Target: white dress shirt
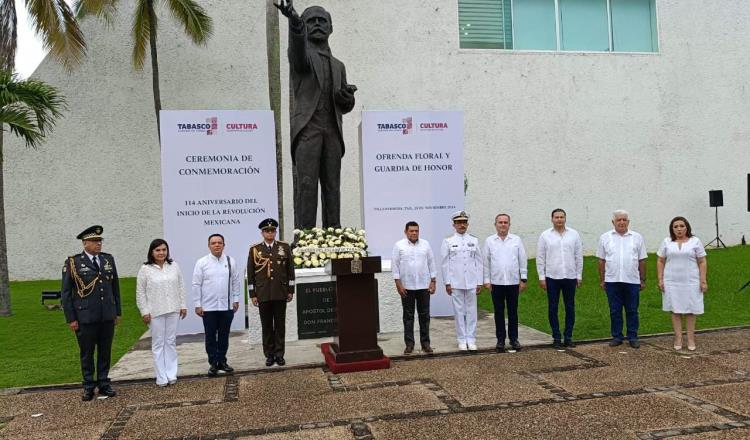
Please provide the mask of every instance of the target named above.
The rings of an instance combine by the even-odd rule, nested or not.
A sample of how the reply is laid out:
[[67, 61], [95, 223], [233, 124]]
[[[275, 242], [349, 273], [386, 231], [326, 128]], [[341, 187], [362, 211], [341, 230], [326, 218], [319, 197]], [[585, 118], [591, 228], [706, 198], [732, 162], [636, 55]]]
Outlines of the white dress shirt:
[[[245, 269], [237, 266], [235, 259], [224, 254], [219, 259], [210, 253], [196, 261], [193, 276], [192, 289], [195, 307], [202, 307], [204, 311], [216, 311], [231, 310], [233, 302], [239, 302], [241, 289], [241, 276]], [[231, 290], [229, 284], [229, 268], [227, 262], [228, 257], [231, 264]]]
[[415, 244], [405, 238], [395, 243], [392, 254], [391, 269], [394, 280], [400, 280], [403, 287], [407, 290], [420, 290], [428, 288], [431, 280], [437, 276], [434, 260], [434, 254], [428, 241], [423, 239], [418, 239]]
[[519, 236], [509, 233], [504, 240], [497, 234], [490, 236], [486, 239], [483, 252], [484, 256], [484, 282], [496, 285], [518, 285], [522, 279], [527, 279], [527, 255], [523, 243]]
[[562, 234], [553, 228], [548, 229], [541, 234], [538, 242], [536, 262], [539, 279], [544, 281], [546, 277], [557, 280], [564, 279], [574, 279], [581, 280], [583, 268], [582, 242], [579, 234], [576, 230], [566, 227]]
[[634, 284], [640, 284], [639, 261], [647, 258], [647, 255], [643, 238], [638, 232], [628, 230], [625, 234], [621, 235], [613, 229], [601, 235], [596, 254], [599, 259], [605, 260], [605, 282], [620, 282]]
[[176, 312], [186, 308], [185, 289], [181, 270], [176, 262], [169, 263], [165, 262], [162, 268], [155, 264], [145, 264], [138, 270], [136, 288], [136, 298], [137, 306], [142, 316], [150, 314], [152, 318], [169, 313]]
[[482, 284], [483, 274], [482, 254], [478, 238], [470, 234], [466, 233], [463, 234], [455, 233], [453, 235], [443, 240], [441, 248], [441, 265], [444, 284], [456, 289], [473, 289]]

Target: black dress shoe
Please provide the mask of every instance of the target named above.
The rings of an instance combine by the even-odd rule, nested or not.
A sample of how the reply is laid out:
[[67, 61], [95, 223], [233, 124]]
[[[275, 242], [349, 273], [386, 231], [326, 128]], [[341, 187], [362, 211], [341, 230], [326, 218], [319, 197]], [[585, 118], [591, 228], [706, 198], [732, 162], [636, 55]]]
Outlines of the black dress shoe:
[[636, 349], [640, 348], [640, 342], [637, 340], [630, 340], [629, 343], [630, 347]]
[[276, 361], [274, 356], [267, 356], [265, 364], [268, 367], [272, 367], [275, 362]]
[[283, 356], [278, 356], [275, 358], [276, 364], [280, 366], [284, 366], [286, 364], [285, 360]]
[[118, 394], [111, 388], [112, 387], [108, 385], [104, 387], [100, 387], [98, 391], [99, 395], [104, 395], [108, 397], [114, 397]]
[[504, 353], [505, 351], [505, 346], [503, 345], [497, 345], [496, 348], [495, 347], [497, 353]]
[[85, 389], [82, 396], [82, 401], [91, 401], [94, 397], [94, 390], [92, 389]]
[[226, 363], [227, 362], [223, 362], [218, 365], [218, 370], [223, 371], [227, 373], [231, 373], [234, 372], [234, 368], [233, 368]]
[[607, 344], [611, 347], [615, 347], [618, 346], [622, 344], [622, 340], [618, 339], [613, 339]]
[[563, 345], [568, 348], [575, 348], [576, 346], [576, 344], [571, 340], [566, 340]]
[[516, 340], [512, 341], [511, 342], [511, 346], [514, 350], [519, 351], [522, 349], [521, 344]]
[[216, 377], [218, 374], [219, 369], [218, 368], [217, 364], [211, 364], [208, 371], [208, 376], [211, 377]]
[[562, 348], [563, 347], [562, 343], [559, 339], [555, 339], [554, 341], [553, 339], [552, 347], [558, 349]]

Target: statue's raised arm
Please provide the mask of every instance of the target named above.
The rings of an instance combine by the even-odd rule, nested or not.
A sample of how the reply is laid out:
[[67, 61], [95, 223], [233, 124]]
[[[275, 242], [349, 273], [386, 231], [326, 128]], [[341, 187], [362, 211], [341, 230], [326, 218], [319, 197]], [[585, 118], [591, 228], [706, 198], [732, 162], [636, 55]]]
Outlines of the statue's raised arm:
[[296, 25], [300, 23], [301, 21], [300, 17], [294, 8], [293, 4], [293, 0], [279, 0], [279, 4], [274, 3], [274, 6], [278, 8], [282, 15], [288, 18], [292, 23]]

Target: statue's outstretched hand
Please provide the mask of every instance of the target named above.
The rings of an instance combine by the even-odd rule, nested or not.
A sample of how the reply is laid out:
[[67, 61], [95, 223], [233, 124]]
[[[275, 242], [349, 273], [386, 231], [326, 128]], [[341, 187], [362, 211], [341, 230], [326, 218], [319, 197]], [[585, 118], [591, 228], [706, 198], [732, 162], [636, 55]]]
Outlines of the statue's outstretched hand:
[[283, 15], [291, 20], [292, 22], [297, 23], [301, 21], [299, 16], [293, 6], [293, 0], [279, 0], [279, 4], [274, 3], [274, 6], [278, 8]]

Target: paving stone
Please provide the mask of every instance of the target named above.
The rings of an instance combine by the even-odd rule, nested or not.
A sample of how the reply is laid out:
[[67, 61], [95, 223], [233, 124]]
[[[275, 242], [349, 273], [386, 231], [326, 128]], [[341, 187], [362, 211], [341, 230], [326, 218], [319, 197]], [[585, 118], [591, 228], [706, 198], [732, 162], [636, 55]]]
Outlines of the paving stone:
[[[750, 341], [747, 336], [747, 329], [730, 330], [716, 331], [696, 334], [696, 342], [697, 348], [696, 352], [689, 352], [684, 349], [681, 353], [690, 355], [695, 354], [705, 354], [710, 352], [727, 351], [733, 351], [739, 349], [750, 349]], [[644, 339], [644, 341], [658, 346], [668, 351], [673, 352], [673, 335], [668, 335], [660, 337]], [[685, 338], [683, 345], [687, 343]]]
[[750, 428], [739, 428], [735, 429], [718, 431], [705, 432], [694, 434], [677, 436], [671, 438], [677, 440], [746, 440], [750, 439]]
[[750, 417], [750, 383], [741, 383], [739, 384], [731, 384], [710, 386], [699, 388], [685, 389], [683, 393], [694, 396], [705, 401], [710, 402], [748, 417]]
[[314, 423], [318, 426], [330, 426], [331, 420], [360, 418], [432, 409], [442, 409], [446, 406], [436, 398], [433, 393], [420, 385], [383, 388], [362, 391], [334, 392], [327, 387], [325, 377], [320, 370], [287, 371], [283, 374], [262, 375], [243, 378], [240, 382], [240, 398], [238, 402], [138, 412], [133, 416], [120, 437], [121, 440], [136, 439], [170, 438], [188, 435], [202, 435], [234, 432], [261, 427], [283, 428], [287, 426]]
[[413, 380], [427, 377], [432, 381], [439, 383], [447, 393], [451, 395], [464, 405], [479, 405], [511, 401], [540, 399], [554, 396], [550, 392], [537, 385], [535, 379], [516, 374], [520, 371], [556, 367], [566, 367], [583, 364], [583, 361], [567, 354], [549, 350], [536, 350], [517, 353], [513, 356], [493, 354], [419, 360], [393, 363], [391, 369], [356, 373], [341, 374], [342, 379], [349, 384], [381, 382], [389, 380]]
[[91, 423], [82, 423], [58, 428], [54, 427], [47, 429], [34, 429], [27, 431], [15, 429], [7, 432], [5, 428], [0, 429], [0, 439], [5, 440], [68, 440], [72, 439], [81, 440], [96, 440], [100, 439], [109, 426], [109, 422], [95, 422]]
[[334, 428], [313, 429], [301, 431], [280, 433], [255, 436], [251, 436], [237, 437], [237, 440], [329, 440], [351, 440], [352, 436], [351, 430], [346, 427], [332, 427]]
[[655, 349], [644, 344], [640, 350], [628, 350], [625, 355], [614, 356], [615, 352], [607, 343], [578, 346], [577, 350], [593, 358], [610, 364], [604, 367], [540, 374], [543, 378], [575, 394], [637, 389], [642, 388], [667, 390], [673, 385], [699, 380], [737, 378], [731, 370], [717, 365], [702, 357], [685, 359]]
[[656, 394], [639, 395], [571, 402], [563, 404], [539, 405], [506, 410], [499, 414], [474, 413], [454, 414], [437, 418], [397, 421], [379, 421], [370, 425], [375, 438], [384, 439], [484, 438], [563, 439], [634, 439], [637, 432], [667, 429], [674, 426], [717, 423], [721, 418], [664, 395]]

